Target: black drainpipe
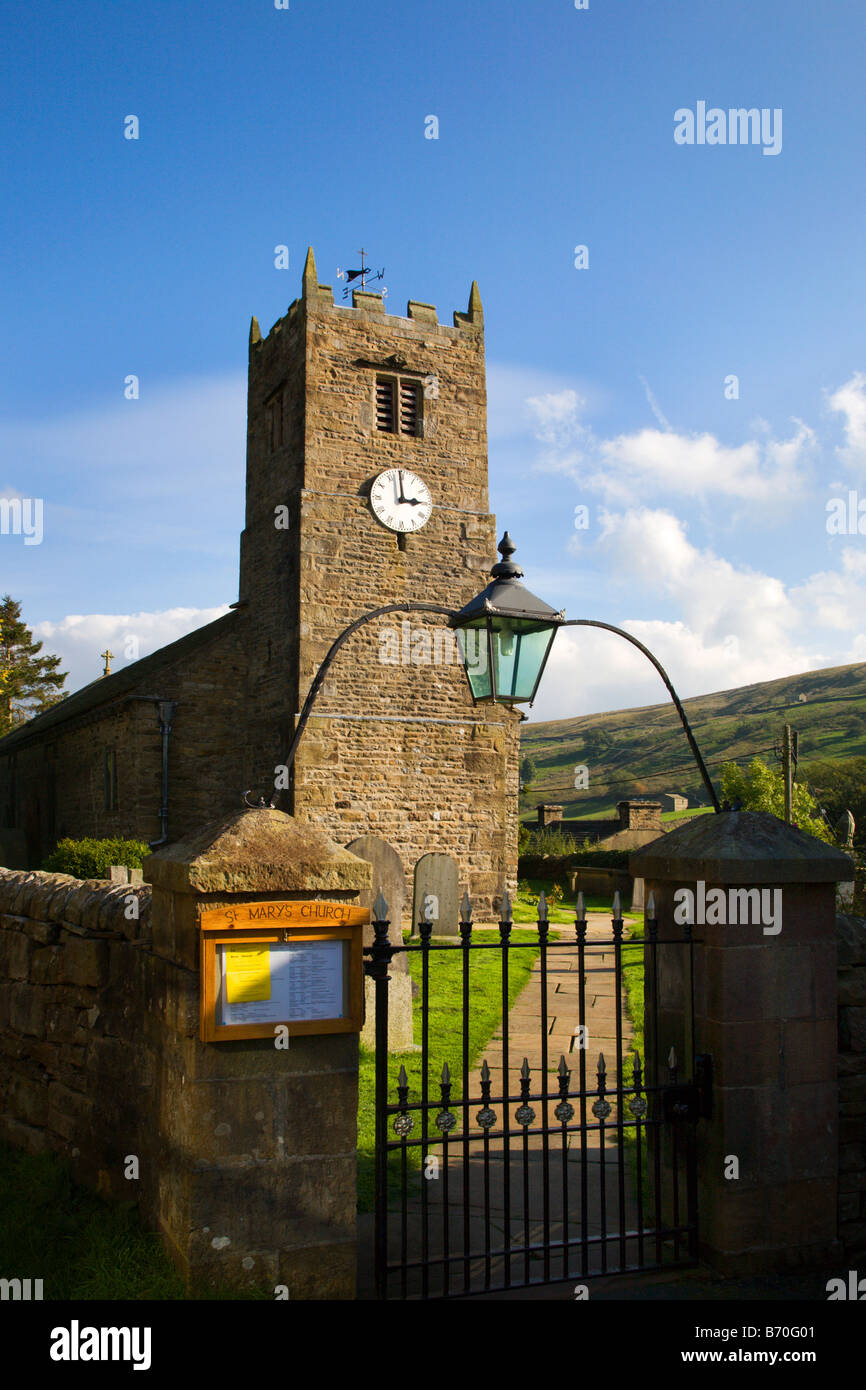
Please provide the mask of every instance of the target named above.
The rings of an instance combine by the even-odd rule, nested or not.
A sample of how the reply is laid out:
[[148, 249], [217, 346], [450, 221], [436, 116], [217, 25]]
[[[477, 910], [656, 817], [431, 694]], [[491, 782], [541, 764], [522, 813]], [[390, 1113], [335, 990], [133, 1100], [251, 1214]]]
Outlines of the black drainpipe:
[[162, 764], [161, 803], [159, 811], [161, 834], [159, 839], [147, 843], [152, 851], [168, 842], [168, 764], [169, 740], [172, 729], [172, 722], [179, 702], [152, 696], [130, 696], [130, 700], [143, 700], [157, 705], [158, 724], [162, 735]]

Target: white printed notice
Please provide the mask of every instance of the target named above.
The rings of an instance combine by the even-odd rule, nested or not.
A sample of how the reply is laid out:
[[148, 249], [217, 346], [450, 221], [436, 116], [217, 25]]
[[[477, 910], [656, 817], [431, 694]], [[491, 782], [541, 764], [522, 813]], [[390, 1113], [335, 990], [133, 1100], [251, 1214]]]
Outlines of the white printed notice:
[[344, 996], [343, 973], [344, 943], [338, 940], [272, 945], [263, 948], [268, 954], [268, 965], [251, 959], [253, 953], [246, 947], [228, 945], [220, 948], [220, 993], [221, 1019], [223, 1026], [258, 1023], [299, 1021], [340, 1018], [344, 1016]]

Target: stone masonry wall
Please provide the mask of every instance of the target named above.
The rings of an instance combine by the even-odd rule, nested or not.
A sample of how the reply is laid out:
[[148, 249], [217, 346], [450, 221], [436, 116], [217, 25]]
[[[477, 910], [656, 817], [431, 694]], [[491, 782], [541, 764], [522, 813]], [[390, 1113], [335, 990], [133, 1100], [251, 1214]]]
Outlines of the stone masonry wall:
[[[67, 875], [0, 870], [0, 1138], [32, 1152], [53, 1151], [71, 1162], [76, 1179], [127, 1200], [135, 1196], [153, 1208], [155, 1164], [148, 1162], [156, 1131], [154, 1118], [160, 1068], [165, 1065], [164, 1038], [167, 967], [150, 952], [151, 893], [149, 886], [111, 886], [101, 881], [82, 882]], [[143, 1174], [138, 1183], [123, 1179], [124, 1157], [137, 1154]], [[126, 915], [137, 903], [138, 918]]]
[[[255, 324], [250, 347], [247, 519], [242, 545], [241, 594], [254, 624], [257, 715], [252, 733], [251, 764], [265, 791], [320, 662], [337, 636], [366, 610], [402, 600], [419, 600], [458, 610], [484, 586], [496, 556], [497, 528], [488, 503], [483, 317], [477, 291], [453, 326], [439, 323], [433, 307], [410, 303], [406, 318], [388, 314], [375, 294], [357, 295], [352, 308], [335, 305], [330, 289], [319, 285], [311, 256], [304, 274], [303, 296], [262, 340]], [[502, 880], [516, 885], [518, 715], [501, 707], [474, 709], [445, 620], [395, 613], [366, 626], [343, 646], [322, 690], [296, 758], [292, 794], [282, 804], [344, 845], [361, 832], [382, 835], [399, 851], [409, 876], [419, 856], [432, 850], [453, 854], [481, 914], [489, 915]], [[413, 470], [429, 485], [434, 506], [426, 527], [400, 538], [380, 524], [369, 508], [370, 485], [379, 473], [393, 466]], [[396, 373], [436, 387], [423, 397], [421, 434], [412, 437], [377, 430], [375, 400], [376, 376]], [[275, 509], [288, 507], [288, 527], [274, 526]], [[282, 424], [274, 435], [272, 411], [277, 400]]]
[[622, 827], [626, 829], [653, 829], [661, 832], [662, 828], [661, 813], [661, 803], [655, 802], [632, 800], [624, 800], [617, 803], [617, 810]]
[[[169, 747], [169, 834], [173, 840], [224, 810], [237, 805], [248, 783], [243, 741], [246, 678], [244, 614], [234, 612], [228, 620], [211, 625], [194, 638], [171, 645], [141, 668], [133, 667], [105, 679], [106, 702], [75, 716], [70, 705], [70, 718], [26, 740], [0, 760], [0, 798], [8, 823], [26, 831], [29, 864], [38, 866], [57, 840], [65, 836], [128, 837], [154, 840], [160, 836], [159, 810], [162, 796], [162, 738], [155, 704], [146, 695], [178, 701]], [[105, 750], [115, 751], [117, 764], [117, 810], [105, 809]]]
[[839, 1143], [839, 1236], [851, 1258], [866, 1256], [866, 919], [841, 915], [837, 917], [839, 1058], [838, 1063], [840, 1120]]
[[[170, 1255], [191, 1283], [271, 1290], [285, 1284], [291, 1299], [353, 1297], [355, 1274], [358, 1036], [353, 1033], [293, 1037], [283, 1052], [267, 1038], [207, 1044], [199, 1040], [199, 910], [255, 899], [263, 886], [270, 896], [356, 900], [355, 881], [369, 887], [369, 867], [325, 842], [330, 856], [316, 888], [282, 891], [293, 864], [273, 866], [265, 848], [247, 867], [245, 880], [234, 862], [226, 873], [233, 890], [172, 892], [156, 876], [161, 856], [151, 856], [146, 867], [156, 886], [115, 886], [65, 875], [0, 869], [0, 1139], [32, 1153], [52, 1152], [69, 1162], [75, 1180], [116, 1200], [136, 1201], [145, 1224], [159, 1232]], [[240, 819], [284, 828], [280, 812], [236, 812], [227, 837], [229, 849], [244, 841]], [[219, 854], [203, 856], [212, 877], [224, 866]], [[162, 870], [182, 880], [176, 856]], [[138, 1160], [138, 1175], [128, 1176], [131, 1156]], [[270, 872], [282, 875], [276, 889], [269, 888]]]

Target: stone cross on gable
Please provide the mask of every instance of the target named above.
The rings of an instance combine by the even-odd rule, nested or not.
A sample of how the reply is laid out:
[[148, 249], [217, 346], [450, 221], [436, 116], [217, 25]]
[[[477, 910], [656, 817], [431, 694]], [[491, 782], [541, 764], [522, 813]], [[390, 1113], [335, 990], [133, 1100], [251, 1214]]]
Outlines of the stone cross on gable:
[[114, 657], [114, 653], [107, 647], [105, 651], [100, 654], [103, 658], [105, 663], [102, 675], [106, 676], [111, 673], [110, 666], [110, 660]]

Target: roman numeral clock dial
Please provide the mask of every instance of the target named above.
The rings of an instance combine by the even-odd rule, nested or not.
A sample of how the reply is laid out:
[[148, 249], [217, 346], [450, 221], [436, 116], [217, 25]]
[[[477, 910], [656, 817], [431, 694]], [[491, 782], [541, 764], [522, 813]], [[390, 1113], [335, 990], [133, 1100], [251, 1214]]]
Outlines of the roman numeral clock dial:
[[432, 512], [432, 501], [429, 488], [417, 474], [405, 469], [394, 468], [384, 471], [376, 477], [371, 488], [370, 499], [373, 512], [383, 525], [394, 532], [402, 533], [419, 531], [427, 522]]

